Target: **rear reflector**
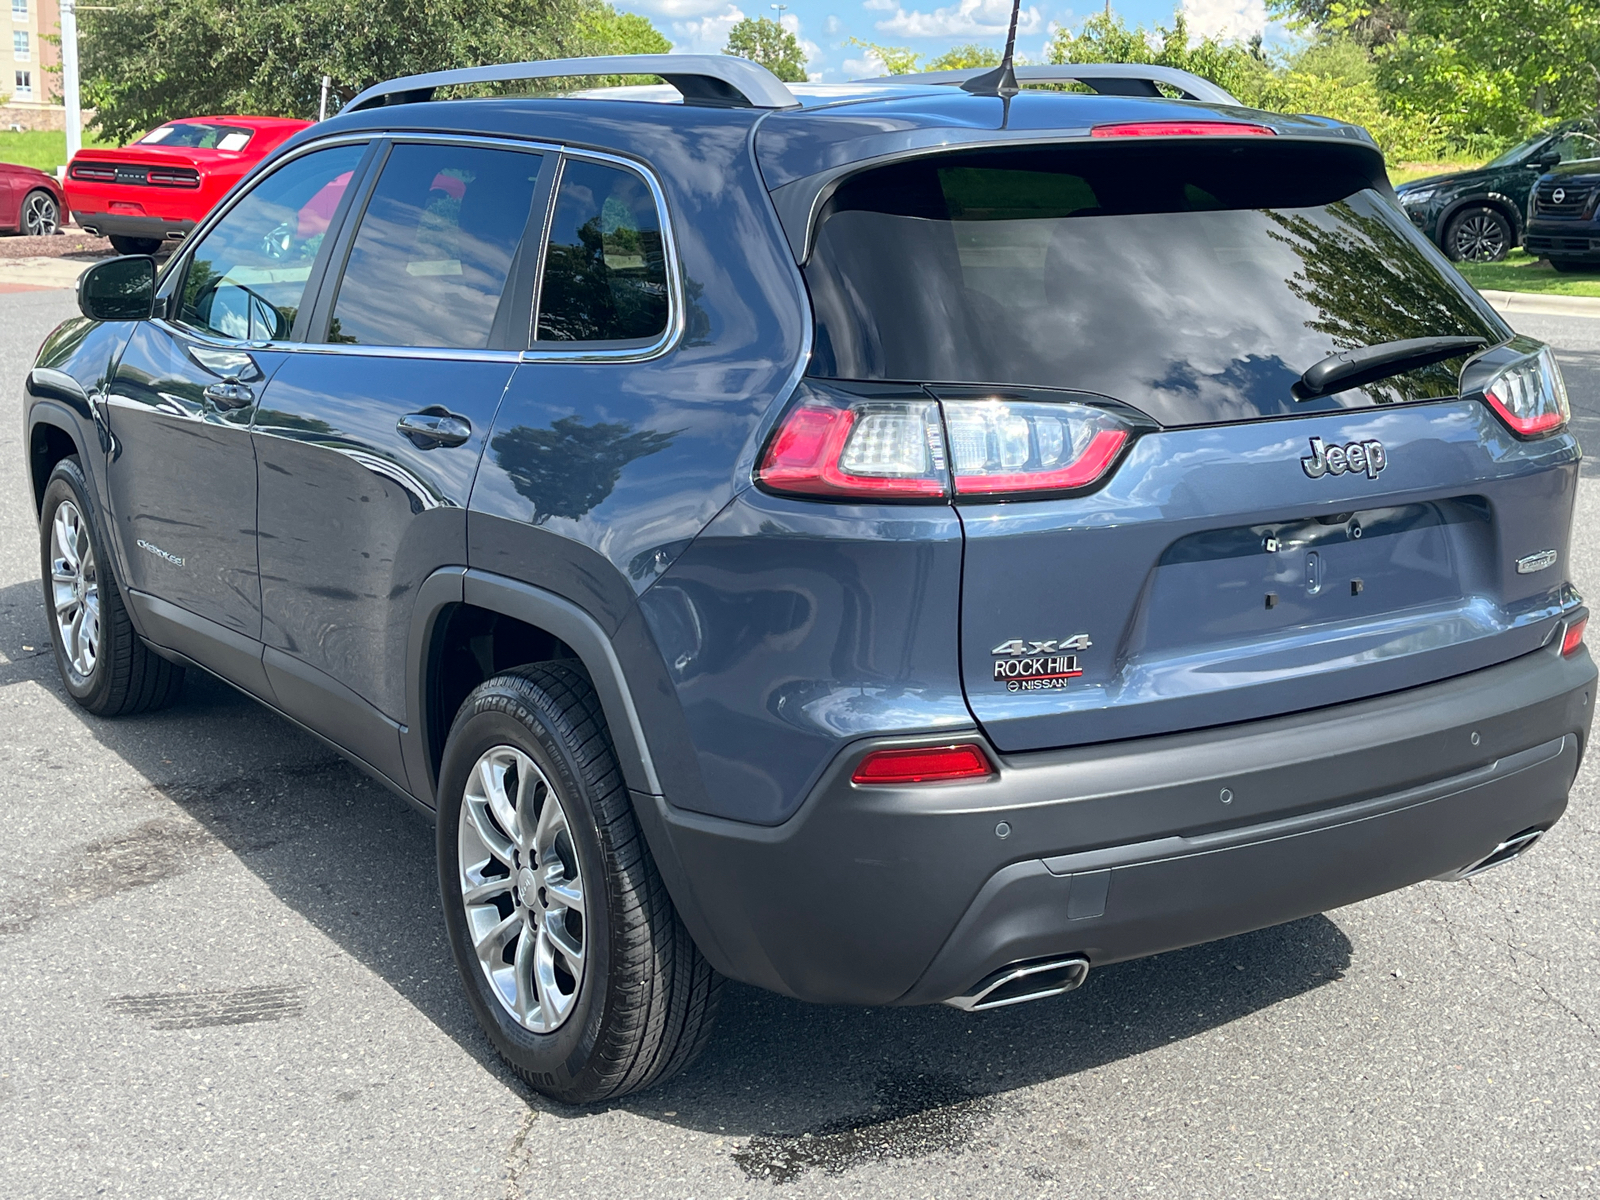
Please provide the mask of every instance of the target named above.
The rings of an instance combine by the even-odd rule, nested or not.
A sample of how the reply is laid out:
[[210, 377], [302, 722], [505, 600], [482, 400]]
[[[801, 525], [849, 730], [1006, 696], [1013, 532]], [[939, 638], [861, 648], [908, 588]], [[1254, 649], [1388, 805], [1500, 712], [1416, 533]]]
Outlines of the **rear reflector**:
[[1538, 352], [1507, 367], [1484, 387], [1484, 396], [1498, 416], [1517, 433], [1526, 436], [1552, 432], [1565, 425], [1570, 415], [1570, 402], [1562, 374], [1549, 347], [1543, 347]]
[[939, 747], [879, 750], [868, 754], [858, 765], [851, 779], [856, 784], [898, 784], [930, 782], [987, 777], [993, 773], [993, 769], [982, 749], [973, 743]]
[[1565, 656], [1574, 653], [1583, 643], [1587, 620], [1586, 616], [1567, 625], [1563, 638], [1561, 653]]
[[1276, 131], [1269, 127], [1247, 123], [1212, 121], [1153, 121], [1100, 125], [1092, 128], [1091, 136], [1097, 138], [1214, 136], [1275, 136]]

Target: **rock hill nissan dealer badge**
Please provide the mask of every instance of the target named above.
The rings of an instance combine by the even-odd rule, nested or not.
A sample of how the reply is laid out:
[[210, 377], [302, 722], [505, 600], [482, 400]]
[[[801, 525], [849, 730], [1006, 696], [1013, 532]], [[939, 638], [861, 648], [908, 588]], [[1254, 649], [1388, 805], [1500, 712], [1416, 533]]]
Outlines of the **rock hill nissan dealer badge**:
[[1010, 692], [1060, 689], [1065, 688], [1068, 680], [1084, 673], [1078, 664], [1077, 654], [1063, 652], [1087, 650], [1092, 644], [1087, 634], [1078, 634], [1065, 639], [1037, 641], [1014, 639], [995, 647], [990, 653], [995, 657], [993, 681], [1004, 682]]

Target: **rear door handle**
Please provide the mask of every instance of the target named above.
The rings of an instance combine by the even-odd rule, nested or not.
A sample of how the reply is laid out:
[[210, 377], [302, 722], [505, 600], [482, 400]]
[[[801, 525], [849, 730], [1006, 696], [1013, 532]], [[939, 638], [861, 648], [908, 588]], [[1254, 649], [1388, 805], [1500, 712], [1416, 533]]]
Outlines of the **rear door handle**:
[[204, 397], [213, 402], [219, 409], [234, 410], [245, 408], [254, 403], [254, 393], [249, 387], [238, 383], [236, 379], [230, 379], [207, 386], [204, 390]]
[[397, 424], [398, 431], [409, 439], [420, 449], [460, 446], [471, 437], [472, 429], [469, 421], [462, 417], [439, 410], [408, 414], [401, 417]]

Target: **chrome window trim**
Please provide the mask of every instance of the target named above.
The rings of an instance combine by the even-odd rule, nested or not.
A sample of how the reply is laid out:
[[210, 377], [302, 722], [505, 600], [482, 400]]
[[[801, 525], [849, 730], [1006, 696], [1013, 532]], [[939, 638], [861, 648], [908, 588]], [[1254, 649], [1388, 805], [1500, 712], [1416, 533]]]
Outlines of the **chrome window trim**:
[[[652, 195], [661, 229], [668, 298], [667, 320], [662, 333], [655, 341], [643, 346], [609, 347], [602, 344], [577, 342], [544, 344], [549, 346], [562, 345], [564, 349], [544, 348], [535, 340], [549, 235], [549, 213], [546, 218], [539, 258], [529, 334], [530, 347], [520, 353], [520, 361], [527, 363], [577, 362], [643, 362], [664, 356], [677, 344], [687, 324], [681, 281], [681, 271], [670, 213], [664, 193], [652, 169], [637, 160], [605, 152], [563, 146], [561, 169], [564, 176], [566, 159], [583, 159], [630, 171], [642, 178]], [[562, 180], [559, 175], [551, 192], [550, 213], [554, 213]]]

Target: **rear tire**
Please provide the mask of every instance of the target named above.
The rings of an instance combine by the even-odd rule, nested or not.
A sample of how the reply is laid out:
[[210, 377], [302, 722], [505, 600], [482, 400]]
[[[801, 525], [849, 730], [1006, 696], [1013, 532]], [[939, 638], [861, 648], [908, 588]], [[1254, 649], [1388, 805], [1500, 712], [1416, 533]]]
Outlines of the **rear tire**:
[[58, 669], [69, 694], [79, 706], [96, 715], [110, 717], [158, 709], [172, 702], [181, 690], [184, 670], [151, 651], [133, 628], [116, 583], [100, 523], [78, 460], [72, 456], [58, 463], [48, 479], [43, 500], [40, 531], [42, 576], [47, 620]]
[[1494, 262], [1503, 260], [1516, 241], [1510, 221], [1497, 209], [1485, 205], [1465, 208], [1450, 220], [1442, 240], [1446, 255], [1453, 261]]
[[693, 1062], [709, 1039], [722, 987], [675, 912], [637, 823], [598, 700], [585, 674], [568, 663], [551, 662], [515, 669], [482, 683], [461, 706], [446, 744], [440, 780], [436, 846], [448, 937], [473, 1010], [498, 1053], [529, 1086], [556, 1100], [576, 1105], [620, 1097], [665, 1079]]
[[1548, 262], [1554, 270], [1564, 273], [1593, 273], [1600, 274], [1600, 262], [1594, 262], [1576, 259], [1554, 258], [1549, 258]]
[[109, 240], [113, 249], [120, 255], [155, 255], [163, 245], [162, 239], [128, 237], [119, 235], [109, 235]]

